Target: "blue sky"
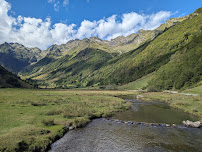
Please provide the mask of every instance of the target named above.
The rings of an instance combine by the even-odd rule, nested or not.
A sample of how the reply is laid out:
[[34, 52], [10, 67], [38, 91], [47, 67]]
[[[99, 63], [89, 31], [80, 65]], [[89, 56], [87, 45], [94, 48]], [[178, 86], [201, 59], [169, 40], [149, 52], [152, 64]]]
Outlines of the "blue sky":
[[65, 43], [69, 40], [78, 38], [79, 39], [88, 38], [92, 36], [98, 36], [99, 38], [109, 40], [121, 35], [126, 36], [132, 33], [136, 33], [139, 29], [152, 30], [156, 28], [170, 18], [188, 15], [193, 12], [198, 8], [202, 6], [202, 0], [168, 0], [170, 1], [162, 0], [121, 0], [0, 0], [0, 43], [6, 42], [17, 42], [29, 47], [37, 47], [44, 49], [53, 44], [60, 44]]
[[[7, 2], [11, 3], [12, 7], [12, 11], [15, 12], [16, 16], [21, 15], [25, 17], [29, 17], [40, 18], [44, 19], [50, 16], [53, 23], [62, 22], [70, 24], [73, 23], [79, 25], [84, 19], [92, 21], [94, 20], [98, 20], [104, 17], [108, 17], [114, 14], [118, 14], [119, 15], [130, 12], [143, 13], [149, 14], [164, 10], [164, 11], [179, 12], [172, 17], [175, 17], [187, 15], [193, 12], [198, 8], [202, 6], [202, 1], [200, 0], [142, 0], [69, 0], [69, 3], [64, 7], [63, 4], [64, 0], [54, 0], [50, 3], [51, 0], [7, 0]], [[59, 10], [55, 12], [54, 5], [59, 1]]]

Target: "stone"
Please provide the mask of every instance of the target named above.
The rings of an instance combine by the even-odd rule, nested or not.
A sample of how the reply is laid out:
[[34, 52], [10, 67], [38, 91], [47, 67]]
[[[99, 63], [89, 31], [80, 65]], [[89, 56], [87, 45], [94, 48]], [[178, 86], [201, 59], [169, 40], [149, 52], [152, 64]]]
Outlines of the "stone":
[[74, 128], [75, 127], [71, 126], [70, 125], [69, 130], [73, 130]]
[[137, 95], [136, 98], [139, 99], [145, 97], [142, 95]]
[[186, 126], [189, 127], [199, 128], [201, 125], [200, 121], [193, 122], [188, 120], [186, 121], [181, 122]]
[[166, 124], [166, 127], [170, 127], [171, 125], [170, 124]]

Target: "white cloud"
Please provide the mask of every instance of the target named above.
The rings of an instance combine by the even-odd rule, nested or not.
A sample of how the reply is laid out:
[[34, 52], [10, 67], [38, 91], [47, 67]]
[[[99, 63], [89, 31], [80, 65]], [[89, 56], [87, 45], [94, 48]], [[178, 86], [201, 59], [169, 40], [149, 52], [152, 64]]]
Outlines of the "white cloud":
[[63, 6], [67, 6], [69, 4], [69, 0], [64, 0], [63, 2]]
[[58, 12], [59, 10], [59, 1], [57, 1], [54, 5], [54, 10]]
[[[41, 49], [45, 49], [49, 46], [53, 44], [60, 44], [65, 43], [70, 40], [78, 38], [79, 39], [88, 38], [94, 36], [98, 36], [99, 38], [109, 40], [116, 37], [121, 35], [126, 36], [132, 33], [136, 33], [139, 29], [152, 30], [157, 28], [160, 24], [164, 22], [172, 15], [171, 12], [165, 11], [161, 11], [155, 14], [146, 15], [144, 14], [138, 14], [134, 12], [123, 14], [119, 20], [118, 15], [113, 15], [107, 18], [104, 18], [97, 21], [91, 21], [85, 20], [81, 22], [81, 26], [77, 27], [75, 24], [71, 24], [57, 23], [52, 25], [50, 17], [45, 20], [27, 17], [19, 16], [16, 18], [8, 15], [8, 11], [10, 11], [12, 6], [4, 0], [0, 0], [0, 43], [9, 42], [17, 42], [24, 45], [28, 47], [38, 47]], [[48, 0], [53, 2], [55, 0]]]
[[48, 3], [54, 3], [56, 1], [54, 0], [48, 0]]

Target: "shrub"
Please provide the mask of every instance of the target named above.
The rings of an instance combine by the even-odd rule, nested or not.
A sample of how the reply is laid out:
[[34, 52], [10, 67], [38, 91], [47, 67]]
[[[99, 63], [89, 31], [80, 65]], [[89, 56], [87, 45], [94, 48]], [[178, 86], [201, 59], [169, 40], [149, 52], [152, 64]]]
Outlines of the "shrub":
[[55, 125], [54, 120], [53, 118], [45, 118], [47, 119], [43, 119], [42, 118], [41, 123], [46, 126], [51, 126]]

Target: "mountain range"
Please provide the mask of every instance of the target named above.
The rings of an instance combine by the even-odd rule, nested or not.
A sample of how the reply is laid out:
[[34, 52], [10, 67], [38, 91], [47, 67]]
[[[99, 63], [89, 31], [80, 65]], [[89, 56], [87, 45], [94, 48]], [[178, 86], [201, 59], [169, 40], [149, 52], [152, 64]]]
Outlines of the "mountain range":
[[40, 87], [61, 88], [90, 87], [89, 86], [99, 87], [102, 88], [108, 86], [121, 86], [147, 76], [152, 75], [152, 79], [148, 78], [148, 83], [142, 87], [154, 91], [168, 89], [182, 89], [191, 87], [200, 83], [202, 79], [202, 8], [198, 8], [194, 13], [184, 17], [170, 19], [155, 30], [141, 30], [126, 37], [120, 36], [110, 41], [102, 40], [97, 37], [92, 37], [88, 39], [78, 40], [79, 39], [73, 40], [61, 45], [52, 45], [46, 50], [41, 50], [37, 48], [29, 48], [17, 43], [5, 43], [0, 45], [0, 64], [10, 71], [17, 74], [28, 81], [37, 83]]

